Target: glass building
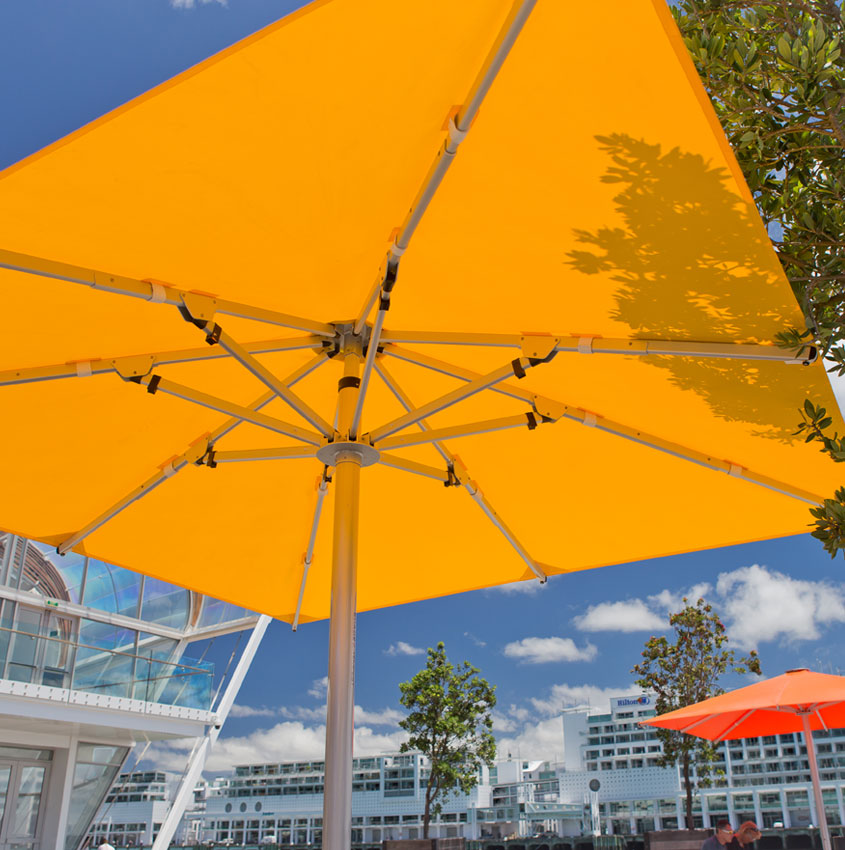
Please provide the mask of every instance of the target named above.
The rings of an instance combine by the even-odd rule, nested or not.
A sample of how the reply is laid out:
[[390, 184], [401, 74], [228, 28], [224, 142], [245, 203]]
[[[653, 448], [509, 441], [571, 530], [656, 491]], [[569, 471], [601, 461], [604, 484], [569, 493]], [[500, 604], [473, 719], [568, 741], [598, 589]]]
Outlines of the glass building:
[[253, 613], [149, 577], [74, 553], [61, 558], [50, 547], [0, 532], [0, 850], [76, 850], [136, 741], [205, 736], [220, 721], [213, 701], [224, 683], [207, 657], [213, 642], [255, 626], [259, 618]]

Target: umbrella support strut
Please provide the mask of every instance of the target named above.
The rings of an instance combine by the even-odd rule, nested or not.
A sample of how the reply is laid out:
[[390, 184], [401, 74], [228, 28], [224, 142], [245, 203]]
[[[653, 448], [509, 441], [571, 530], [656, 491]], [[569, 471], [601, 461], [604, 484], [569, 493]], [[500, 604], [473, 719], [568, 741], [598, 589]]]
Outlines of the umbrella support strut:
[[821, 833], [823, 850], [831, 850], [831, 843], [821, 790], [816, 753], [810, 724], [809, 713], [801, 711], [800, 715], [803, 723], [803, 734], [811, 772], [813, 792], [815, 804], [817, 822]]

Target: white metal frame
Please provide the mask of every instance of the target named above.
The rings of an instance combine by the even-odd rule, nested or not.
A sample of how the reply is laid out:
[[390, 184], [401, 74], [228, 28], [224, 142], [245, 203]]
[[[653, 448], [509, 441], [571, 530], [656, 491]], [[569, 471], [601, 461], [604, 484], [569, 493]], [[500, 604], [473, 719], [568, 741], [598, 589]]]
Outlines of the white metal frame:
[[217, 717], [216, 723], [209, 727], [204, 736], [196, 741], [189, 758], [177, 792], [162, 823], [159, 833], [150, 850], [167, 850], [188, 804], [192, 798], [196, 782], [200, 777], [208, 757], [219, 735], [272, 618], [262, 614], [258, 619], [230, 680], [215, 710]]

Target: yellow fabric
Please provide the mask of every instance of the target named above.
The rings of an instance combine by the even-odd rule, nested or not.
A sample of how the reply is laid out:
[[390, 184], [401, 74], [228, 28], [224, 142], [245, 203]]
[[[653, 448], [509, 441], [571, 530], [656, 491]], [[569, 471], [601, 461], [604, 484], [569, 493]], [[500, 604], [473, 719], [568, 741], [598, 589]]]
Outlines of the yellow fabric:
[[[509, 10], [508, 0], [335, 0], [311, 5], [0, 174], [0, 247], [181, 287], [327, 322], [353, 319], [444, 137], [444, 120], [465, 97]], [[590, 5], [539, 0], [402, 260], [387, 328], [771, 343], [778, 331], [803, 321], [663, 0], [611, 0], [595, 37]], [[569, 421], [460, 439], [451, 444], [505, 522], [550, 574], [802, 532], [809, 522], [806, 503]], [[95, 532], [78, 547], [94, 556], [289, 620], [294, 614], [321, 465], [315, 459], [189, 467]], [[108, 375], [2, 387], [0, 528], [57, 542], [89, 522], [226, 417]], [[688, 358], [564, 354], [530, 372], [518, 385], [824, 496], [840, 482], [836, 466], [791, 436], [804, 397], [836, 409], [822, 368]], [[362, 471], [358, 609], [364, 610], [527, 578], [528, 568], [463, 490], [378, 465]], [[0, 271], [0, 370], [203, 345], [202, 335], [168, 306], [101, 293], [71, 283]], [[265, 388], [230, 359], [160, 367], [162, 376], [242, 404], [260, 397]], [[303, 621], [329, 615], [332, 503], [328, 498], [302, 608]], [[417, 405], [460, 383], [385, 355], [385, 366]], [[525, 411], [523, 403], [488, 392], [430, 419], [439, 427]], [[324, 418], [333, 420], [340, 363], [330, 360], [295, 388]], [[412, 349], [482, 372], [512, 360], [513, 350], [411, 345]], [[363, 430], [373, 429], [403, 412], [393, 395], [373, 377]], [[218, 442], [219, 450], [290, 445], [294, 441], [247, 424]], [[221, 325], [241, 341], [298, 335], [257, 323], [220, 317]], [[300, 351], [260, 357], [278, 376], [288, 375], [314, 355]], [[443, 468], [430, 446], [395, 452]], [[265, 412], [300, 423], [296, 415], [277, 400]]]

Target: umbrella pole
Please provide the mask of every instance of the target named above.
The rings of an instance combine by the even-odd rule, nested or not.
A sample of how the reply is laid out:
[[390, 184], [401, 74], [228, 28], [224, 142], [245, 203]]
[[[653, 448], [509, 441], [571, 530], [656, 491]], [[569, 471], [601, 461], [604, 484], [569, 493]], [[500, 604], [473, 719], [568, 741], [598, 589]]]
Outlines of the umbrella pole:
[[[350, 847], [352, 775], [357, 565], [360, 472], [363, 456], [351, 445], [335, 455], [333, 553], [329, 650], [322, 847], [326, 850], [346, 850]], [[358, 396], [357, 374], [361, 354], [348, 353], [345, 358], [344, 378], [340, 381], [338, 403], [338, 433], [346, 434], [351, 423]]]
[[816, 812], [816, 816], [821, 833], [822, 843], [824, 850], [831, 850], [831, 843], [821, 790], [816, 753], [809, 720], [809, 713], [802, 713], [803, 732], [811, 773]]

